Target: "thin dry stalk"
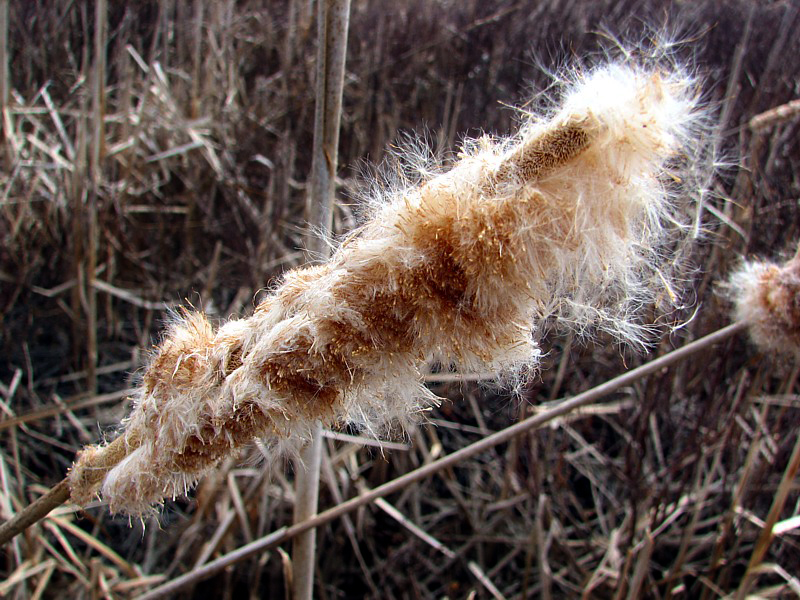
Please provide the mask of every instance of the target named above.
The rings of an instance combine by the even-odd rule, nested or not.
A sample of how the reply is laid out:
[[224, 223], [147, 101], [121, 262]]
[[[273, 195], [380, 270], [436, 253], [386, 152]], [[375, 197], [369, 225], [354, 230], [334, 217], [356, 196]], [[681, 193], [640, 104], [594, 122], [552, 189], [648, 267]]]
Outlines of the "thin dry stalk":
[[313, 160], [310, 181], [310, 192], [307, 198], [307, 220], [312, 230], [309, 235], [307, 249], [313, 259], [327, 256], [329, 252], [329, 237], [332, 231], [333, 210], [341, 112], [350, 6], [349, 0], [327, 0], [319, 3], [318, 12], [317, 92], [315, 114]]
[[654, 539], [648, 529], [645, 533], [645, 538], [643, 546], [638, 552], [636, 560], [636, 565], [626, 600], [635, 600], [642, 597], [643, 587], [648, 573], [650, 569], [650, 561], [655, 545]]
[[4, 121], [3, 116], [8, 105], [10, 85], [8, 70], [8, 16], [9, 0], [0, 0], [0, 120]]
[[468, 568], [472, 574], [476, 577], [496, 600], [506, 600], [504, 596], [487, 576], [477, 563], [473, 561], [468, 561]]
[[191, 57], [192, 73], [190, 111], [191, 109], [191, 118], [197, 118], [200, 112], [201, 104], [200, 87], [203, 59], [201, 53], [203, 45], [203, 29], [204, 7], [205, 3], [201, 0], [194, 0], [191, 19], [192, 23], [192, 40]]
[[70, 495], [69, 483], [65, 478], [49, 491], [0, 526], [0, 547], [45, 517], [53, 510], [68, 500]]
[[794, 118], [800, 114], [800, 99], [796, 99], [761, 113], [753, 117], [748, 124], [752, 131], [759, 132], [765, 129], [779, 124]]
[[86, 345], [81, 343], [85, 336], [85, 332], [81, 326], [82, 317], [88, 310], [85, 291], [93, 289], [85, 285], [87, 274], [86, 226], [85, 221], [86, 205], [87, 145], [87, 118], [85, 98], [80, 99], [80, 108], [75, 126], [76, 130], [75, 157], [72, 163], [71, 177], [68, 184], [69, 201], [71, 205], [70, 218], [72, 222], [71, 233], [73, 248], [73, 262], [74, 276], [77, 284], [71, 287], [71, 304], [69, 313], [72, 319], [73, 359], [77, 362], [81, 362], [81, 349]]
[[424, 530], [391, 504], [382, 498], [375, 499], [375, 504], [404, 527], [424, 542], [443, 554], [449, 559], [454, 559], [457, 557], [456, 553]]
[[741, 600], [746, 597], [755, 579], [756, 572], [764, 559], [775, 534], [774, 528], [783, 510], [789, 494], [794, 484], [795, 478], [800, 467], [800, 434], [798, 434], [791, 457], [785, 469], [780, 483], [774, 497], [773, 502], [760, 534], [754, 548], [744, 577], [736, 595], [736, 600]]
[[95, 286], [99, 237], [98, 226], [98, 198], [102, 175], [100, 163], [104, 138], [104, 96], [106, 61], [105, 43], [107, 24], [107, 0], [97, 0], [95, 7], [94, 65], [92, 80], [92, 134], [89, 161], [89, 173], [91, 181], [91, 188], [89, 192], [88, 215], [88, 233], [87, 266], [85, 276], [85, 289], [87, 320], [86, 324], [87, 348], [87, 388], [92, 395], [97, 392], [97, 365], [98, 359], [97, 336], [97, 293]]
[[549, 564], [548, 557], [549, 544], [547, 540], [548, 534], [545, 527], [544, 518], [548, 504], [548, 499], [546, 495], [540, 493], [535, 516], [535, 525], [532, 534], [532, 543], [535, 537], [535, 547], [531, 548], [536, 554], [540, 585], [540, 597], [544, 600], [552, 600], [552, 572]]
[[[330, 253], [329, 239], [332, 231], [339, 134], [347, 43], [350, 0], [326, 0], [319, 2], [318, 17], [317, 84], [313, 157], [307, 208], [307, 215], [310, 228], [306, 246], [309, 253], [325, 259]], [[301, 452], [301, 461], [296, 463], [296, 498], [294, 516], [294, 523], [303, 522], [317, 513], [320, 469], [323, 449], [322, 423], [318, 421], [313, 429], [311, 443]], [[297, 600], [311, 599], [313, 595], [316, 531], [311, 529], [295, 538], [292, 561], [293, 575], [292, 579], [293, 597]]]

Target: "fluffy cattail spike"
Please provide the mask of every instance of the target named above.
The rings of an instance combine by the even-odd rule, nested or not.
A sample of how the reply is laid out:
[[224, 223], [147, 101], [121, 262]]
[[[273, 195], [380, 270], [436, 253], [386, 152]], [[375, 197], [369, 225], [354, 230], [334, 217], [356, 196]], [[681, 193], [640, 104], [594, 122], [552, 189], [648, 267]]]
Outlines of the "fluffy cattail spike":
[[751, 340], [763, 351], [770, 354], [800, 356], [800, 245], [798, 250], [792, 259], [781, 265], [765, 261], [745, 261], [730, 277], [725, 286], [727, 294], [733, 299], [736, 318], [748, 322]]
[[634, 321], [636, 310], [670, 287], [666, 260], [655, 250], [668, 241], [678, 215], [672, 200], [682, 193], [679, 169], [698, 141], [694, 134], [704, 114], [698, 104], [693, 81], [680, 72], [627, 62], [572, 75], [559, 104], [547, 117], [531, 116], [516, 137], [503, 141], [480, 140], [468, 145], [450, 171], [372, 198], [369, 219], [344, 241], [327, 264], [293, 270], [249, 318], [227, 322], [216, 333], [202, 314], [188, 313], [172, 327], [146, 371], [123, 434], [126, 457], [101, 478], [87, 476], [110, 446], [82, 452], [70, 475], [74, 499], [81, 502], [99, 490], [113, 511], [139, 515], [166, 496], [180, 494], [222, 458], [258, 437], [288, 452], [304, 444], [316, 419], [335, 426], [349, 421], [371, 432], [408, 417], [435, 399], [422, 383], [420, 368], [434, 358], [463, 370], [510, 369], [535, 363], [539, 354], [531, 330], [554, 313], [578, 329], [597, 324], [627, 341], [641, 343], [645, 329]]

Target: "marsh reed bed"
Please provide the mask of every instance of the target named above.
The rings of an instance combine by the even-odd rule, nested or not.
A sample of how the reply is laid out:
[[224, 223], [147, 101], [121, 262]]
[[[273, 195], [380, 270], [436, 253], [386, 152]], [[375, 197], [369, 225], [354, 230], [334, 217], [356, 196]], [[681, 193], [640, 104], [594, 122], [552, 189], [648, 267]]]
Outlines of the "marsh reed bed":
[[[301, 262], [313, 118], [314, 22], [307, 3], [164, 2], [135, 7], [108, 6], [107, 32], [95, 31], [95, 4], [8, 2], [8, 97], [4, 99], [0, 271], [2, 323], [2, 510], [6, 518], [62, 478], [79, 450], [128, 414], [129, 376], [144, 364], [143, 353], [159, 340], [167, 308], [190, 304], [216, 318], [250, 314], [280, 273]], [[799, 590], [797, 491], [785, 474], [797, 437], [796, 359], [757, 351], [743, 336], [722, 342], [714, 351], [638, 380], [609, 398], [428, 478], [318, 530], [317, 597], [718, 597], [745, 592], [744, 580], [764, 596], [789, 597]], [[599, 26], [636, 38], [642, 22], [692, 25], [681, 52], [703, 76], [722, 155], [735, 156], [736, 167], [720, 172], [693, 217], [699, 234], [688, 255], [695, 269], [685, 275], [684, 308], [670, 315], [670, 323], [684, 323], [646, 354], [627, 351], [601, 332], [591, 341], [553, 329], [542, 339], [542, 370], [512, 396], [475, 378], [435, 372], [427, 376], [429, 389], [447, 400], [403, 436], [375, 445], [354, 430], [328, 433], [320, 505], [331, 506], [464, 446], [730, 322], [730, 303], [716, 288], [744, 255], [789, 256], [798, 237], [798, 122], [790, 102], [796, 98], [798, 5], [793, 2], [702, 4], [664, 9], [661, 3], [556, 2], [532, 7], [517, 3], [354, 3], [352, 7], [340, 149], [340, 190], [354, 187], [360, 161], [379, 162], [401, 132], [428, 128], [429, 143], [449, 162], [462, 137], [511, 132], [516, 115], [497, 102], [521, 105], [549, 81], [533, 59], [553, 65], [597, 50]], [[109, 517], [103, 505], [80, 514], [68, 505], [5, 547], [3, 592], [17, 597], [84, 596], [132, 597], [290, 523], [293, 504], [292, 471], [258, 465], [263, 446], [207, 475], [189, 500], [168, 501], [160, 517], [138, 522]], [[282, 595], [287, 588], [288, 554], [279, 548], [246, 560], [203, 584], [203, 593]], [[340, 193], [333, 224], [343, 234], [354, 227], [358, 210]], [[776, 498], [786, 492], [767, 547], [760, 533]], [[105, 69], [94, 60], [97, 37], [108, 40]]]

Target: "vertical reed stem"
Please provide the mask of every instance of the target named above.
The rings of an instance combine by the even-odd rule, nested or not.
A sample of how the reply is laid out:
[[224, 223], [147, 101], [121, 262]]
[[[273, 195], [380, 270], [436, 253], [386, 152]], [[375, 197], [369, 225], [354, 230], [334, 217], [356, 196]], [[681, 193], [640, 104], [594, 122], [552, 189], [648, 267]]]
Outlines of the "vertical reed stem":
[[97, 265], [98, 228], [97, 224], [98, 202], [98, 193], [101, 179], [100, 162], [104, 137], [104, 95], [106, 55], [105, 49], [107, 5], [106, 0], [97, 0], [95, 15], [94, 56], [94, 67], [92, 95], [92, 132], [89, 161], [89, 170], [91, 181], [89, 197], [88, 215], [89, 221], [86, 279], [87, 319], [87, 385], [89, 393], [96, 393], [97, 389], [96, 367], [98, 358], [97, 343], [97, 302], [94, 284]]
[[5, 142], [7, 137], [5, 112], [8, 105], [9, 97], [8, 56], [8, 46], [7, 42], [8, 36], [8, 8], [9, 0], [0, 0], [0, 123], [2, 128], [3, 134], [0, 141], [5, 149], [3, 153], [6, 167], [9, 171], [11, 166], [11, 155]]
[[[296, 488], [293, 521], [296, 525], [316, 515], [318, 508], [319, 483], [323, 438], [321, 423], [318, 421], [314, 427], [312, 441], [303, 449], [300, 459], [296, 465]], [[292, 599], [297, 600], [311, 600], [313, 596], [316, 540], [316, 529], [310, 529], [295, 538], [293, 545], [292, 564], [293, 575], [292, 580]]]
[[[308, 258], [324, 258], [329, 254], [327, 238], [332, 230], [333, 206], [342, 97], [350, 0], [324, 0], [319, 3], [318, 17], [319, 21], [318, 28], [317, 82], [313, 154], [310, 193], [307, 197], [306, 218], [312, 230], [307, 239], [307, 250], [313, 255]], [[317, 232], [312, 228], [321, 228]]]
[[202, 45], [203, 34], [204, 2], [201, 0], [194, 0], [193, 9], [191, 15], [192, 22], [191, 26], [192, 30], [192, 71], [191, 94], [191, 102], [190, 106], [192, 118], [198, 118], [201, 112], [201, 71], [203, 60], [202, 54], [203, 44]]
[[[309, 227], [307, 239], [307, 251], [311, 259], [326, 258], [329, 253], [328, 239], [333, 227], [333, 209], [339, 133], [349, 17], [350, 0], [320, 0], [318, 7], [318, 40], [314, 140], [310, 192], [307, 198], [306, 215]], [[323, 438], [319, 421], [314, 428], [313, 439], [301, 455], [302, 465], [297, 465], [296, 501], [293, 522], [300, 523], [317, 514], [320, 469]], [[295, 539], [293, 553], [293, 599], [298, 600], [310, 600], [313, 595], [316, 531], [312, 528]]]
[[9, 0], [0, 0], [0, 109], [5, 110], [8, 104], [9, 96], [8, 61], [8, 46], [7, 42], [8, 36], [8, 8]]

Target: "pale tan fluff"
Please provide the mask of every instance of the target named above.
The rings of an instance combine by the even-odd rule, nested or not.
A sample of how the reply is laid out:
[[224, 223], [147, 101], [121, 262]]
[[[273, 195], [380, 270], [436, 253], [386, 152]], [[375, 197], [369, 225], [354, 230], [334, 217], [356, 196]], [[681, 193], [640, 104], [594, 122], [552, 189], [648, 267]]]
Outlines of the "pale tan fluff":
[[641, 66], [630, 60], [571, 75], [556, 106], [544, 115], [529, 115], [517, 136], [507, 140], [480, 139], [467, 144], [455, 166], [416, 185], [374, 194], [366, 223], [345, 239], [327, 263], [291, 271], [250, 318], [229, 321], [215, 330], [201, 313], [188, 312], [170, 326], [134, 397], [134, 408], [117, 443], [84, 449], [70, 473], [74, 501], [85, 504], [99, 492], [113, 512], [139, 515], [166, 497], [183, 493], [222, 458], [258, 437], [282, 452], [303, 446], [316, 419], [331, 427], [350, 422], [373, 431], [402, 421], [435, 399], [421, 382], [420, 367], [432, 357], [463, 369], [509, 369], [536, 362], [538, 351], [531, 333], [542, 320], [553, 315], [579, 328], [597, 324], [627, 341], [640, 342], [645, 329], [633, 319], [638, 309], [655, 298], [671, 296], [664, 245], [674, 229], [674, 199], [692, 194], [683, 172], [695, 153], [704, 112], [698, 104], [694, 81], [672, 65]]
[[736, 318], [748, 322], [750, 336], [753, 341], [763, 352], [794, 357], [800, 355], [800, 250], [793, 258], [782, 265], [766, 261], [746, 261], [730, 276], [724, 287], [734, 302]]

